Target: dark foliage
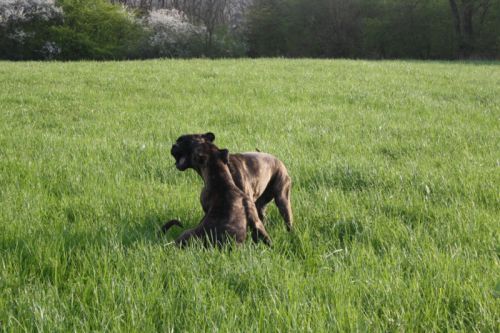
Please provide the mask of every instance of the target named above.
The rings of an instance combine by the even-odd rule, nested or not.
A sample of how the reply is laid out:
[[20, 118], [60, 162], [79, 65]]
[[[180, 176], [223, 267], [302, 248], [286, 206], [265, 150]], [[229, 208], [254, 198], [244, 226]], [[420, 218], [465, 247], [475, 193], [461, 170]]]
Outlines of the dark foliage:
[[463, 58], [499, 58], [500, 51], [500, 0], [350, 0], [256, 0], [249, 9], [247, 17], [247, 39], [250, 56], [387, 58], [446, 59]]

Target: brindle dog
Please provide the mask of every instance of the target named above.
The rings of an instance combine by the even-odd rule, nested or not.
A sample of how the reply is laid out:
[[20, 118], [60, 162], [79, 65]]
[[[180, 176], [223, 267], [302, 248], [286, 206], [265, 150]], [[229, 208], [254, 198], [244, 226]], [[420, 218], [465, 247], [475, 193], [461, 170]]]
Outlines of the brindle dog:
[[[206, 198], [205, 202], [206, 214], [197, 227], [183, 232], [176, 240], [176, 245], [183, 246], [192, 238], [197, 238], [217, 244], [222, 244], [233, 238], [238, 243], [244, 243], [248, 226], [252, 231], [252, 238], [256, 242], [261, 238], [267, 245], [271, 245], [271, 241], [259, 217], [253, 200], [236, 186], [229, 170], [229, 154], [227, 150], [220, 150], [214, 145], [210, 143], [199, 143], [192, 151], [190, 164], [198, 170], [204, 181], [205, 185]], [[163, 226], [162, 230], [166, 232], [172, 225], [180, 225], [180, 221], [172, 220]]]
[[[230, 154], [228, 159], [229, 170], [236, 186], [249, 196], [255, 203], [260, 219], [264, 222], [265, 210], [266, 206], [270, 201], [274, 199], [280, 213], [284, 219], [288, 230], [292, 230], [293, 218], [290, 201], [291, 180], [283, 163], [275, 157], [269, 154], [258, 152], [249, 153]], [[183, 171], [189, 168], [193, 168], [202, 176], [201, 170], [197, 166], [192, 163], [192, 155], [197, 146], [203, 143], [213, 143], [215, 135], [209, 132], [205, 134], [197, 134], [183, 135], [179, 137], [171, 149], [171, 153], [176, 160], [175, 164], [178, 170]], [[200, 198], [203, 209], [206, 213], [209, 206], [208, 202], [210, 200], [206, 186], [202, 190]]]

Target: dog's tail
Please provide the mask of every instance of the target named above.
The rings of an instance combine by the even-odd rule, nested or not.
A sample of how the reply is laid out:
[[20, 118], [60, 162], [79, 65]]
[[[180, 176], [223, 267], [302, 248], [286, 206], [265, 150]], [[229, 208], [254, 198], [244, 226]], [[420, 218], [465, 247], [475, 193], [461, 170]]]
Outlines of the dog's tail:
[[161, 229], [162, 233], [166, 233], [171, 227], [175, 225], [181, 227], [183, 227], [182, 223], [180, 221], [176, 220], [170, 220], [170, 221], [164, 224]]

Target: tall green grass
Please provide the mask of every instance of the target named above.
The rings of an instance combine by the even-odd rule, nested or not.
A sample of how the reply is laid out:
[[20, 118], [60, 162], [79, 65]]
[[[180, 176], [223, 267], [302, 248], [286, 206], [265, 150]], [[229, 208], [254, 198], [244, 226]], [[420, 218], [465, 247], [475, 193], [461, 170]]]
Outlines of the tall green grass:
[[[219, 331], [223, 332], [274, 331], [466, 331], [499, 332], [500, 304], [500, 67], [499, 63], [392, 62], [286, 60], [167, 60], [142, 62], [0, 63], [0, 328], [5, 331]], [[296, 230], [288, 234], [275, 206], [269, 206], [266, 226], [275, 244], [272, 249], [248, 241], [243, 247], [230, 250], [204, 249], [196, 245], [179, 251], [171, 242], [181, 230], [173, 230], [165, 237], [158, 237], [158, 228], [166, 219], [179, 218], [188, 226], [195, 226], [203, 215], [198, 196], [203, 183], [193, 171], [177, 172], [168, 150], [179, 134], [214, 131], [217, 144], [234, 152], [260, 150], [274, 154], [285, 162], [293, 179], [292, 200]]]

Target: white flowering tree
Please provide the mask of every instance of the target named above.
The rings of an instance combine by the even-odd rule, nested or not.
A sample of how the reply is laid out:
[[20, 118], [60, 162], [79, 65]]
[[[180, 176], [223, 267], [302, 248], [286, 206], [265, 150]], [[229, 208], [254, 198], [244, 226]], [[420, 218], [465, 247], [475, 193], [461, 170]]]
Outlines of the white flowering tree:
[[200, 55], [203, 48], [203, 43], [206, 32], [206, 27], [192, 24], [184, 13], [175, 9], [159, 9], [150, 11], [146, 19], [146, 23], [147, 27], [151, 32], [149, 43], [157, 55], [167, 57], [187, 57]]
[[54, 0], [0, 0], [0, 46], [0, 57], [15, 59], [34, 58], [52, 58], [60, 52], [60, 49], [55, 42], [50, 40], [49, 26], [62, 22], [63, 12], [61, 8], [57, 6]]

